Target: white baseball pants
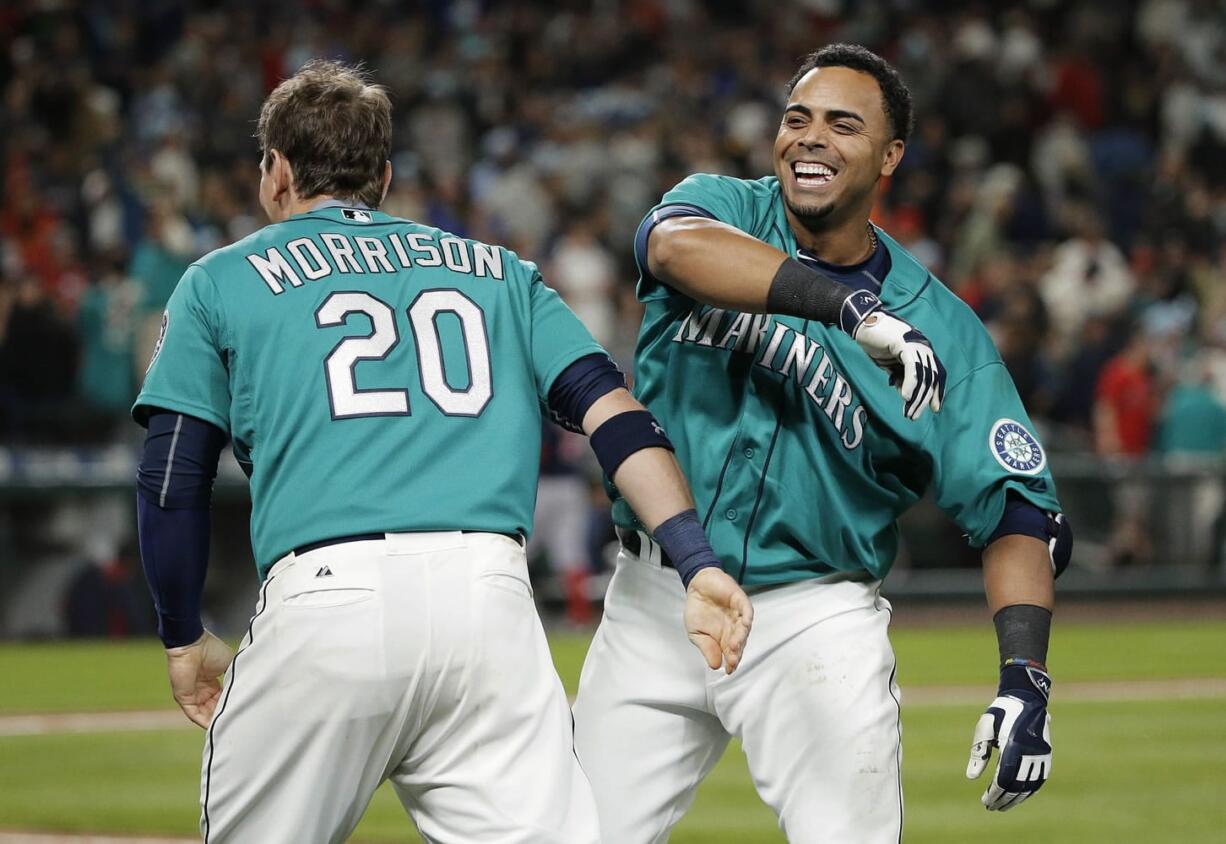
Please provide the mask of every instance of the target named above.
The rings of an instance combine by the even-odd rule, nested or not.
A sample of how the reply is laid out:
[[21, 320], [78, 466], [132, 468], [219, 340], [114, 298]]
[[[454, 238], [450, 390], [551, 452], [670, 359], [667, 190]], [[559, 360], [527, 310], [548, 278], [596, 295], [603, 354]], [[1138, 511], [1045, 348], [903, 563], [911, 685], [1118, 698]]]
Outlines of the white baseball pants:
[[719, 759], [732, 735], [740, 737], [758, 795], [773, 809], [788, 840], [794, 844], [898, 844], [902, 822], [900, 711], [893, 652], [888, 639], [889, 603], [879, 596], [879, 582], [803, 582], [751, 591], [756, 616], [741, 664], [731, 677], [709, 668], [685, 634], [682, 616], [685, 595], [676, 571], [659, 565], [658, 545], [647, 541], [641, 558], [622, 549], [606, 598], [604, 616], [588, 653], [574, 710], [576, 751], [595, 792], [603, 839], [610, 844], [662, 843], [692, 802], [698, 785]]
[[203, 755], [201, 832], [207, 844], [343, 842], [358, 822], [376, 788], [388, 778], [425, 839], [436, 844], [483, 842], [576, 844], [599, 841], [593, 796], [573, 753], [571, 717], [532, 598], [523, 550], [515, 540], [496, 534], [447, 532], [387, 534], [385, 539], [338, 544], [283, 558], [274, 566], [262, 588], [252, 624], [226, 676], [224, 693], [207, 736]]

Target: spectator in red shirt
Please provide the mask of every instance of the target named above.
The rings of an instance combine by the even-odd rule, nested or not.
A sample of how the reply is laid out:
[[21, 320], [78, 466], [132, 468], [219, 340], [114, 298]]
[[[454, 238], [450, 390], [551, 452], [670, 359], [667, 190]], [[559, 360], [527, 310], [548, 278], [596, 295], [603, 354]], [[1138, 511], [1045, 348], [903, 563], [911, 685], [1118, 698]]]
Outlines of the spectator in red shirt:
[[[1095, 442], [1098, 452], [1105, 457], [1135, 460], [1144, 456], [1149, 450], [1158, 409], [1156, 383], [1151, 373], [1149, 341], [1139, 328], [1134, 328], [1125, 346], [1104, 368], [1097, 384], [1094, 411]], [[1127, 468], [1110, 486], [1114, 517], [1109, 553], [1114, 565], [1148, 562], [1152, 555], [1149, 525], [1149, 487], [1146, 479], [1133, 477]]]
[[1124, 348], [1106, 364], [1097, 384], [1094, 416], [1096, 449], [1104, 456], [1142, 457], [1148, 452], [1158, 407], [1155, 382], [1150, 370], [1149, 349], [1148, 341], [1142, 331], [1134, 330]]

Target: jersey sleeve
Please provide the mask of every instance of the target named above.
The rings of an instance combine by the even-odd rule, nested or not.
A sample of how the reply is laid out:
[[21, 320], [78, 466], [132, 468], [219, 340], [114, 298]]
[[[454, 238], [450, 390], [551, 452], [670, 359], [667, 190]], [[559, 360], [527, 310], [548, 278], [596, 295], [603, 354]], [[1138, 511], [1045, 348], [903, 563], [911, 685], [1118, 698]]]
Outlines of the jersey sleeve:
[[133, 419], [145, 426], [151, 408], [158, 407], [194, 416], [213, 424], [229, 435], [231, 400], [226, 348], [221, 339], [221, 307], [216, 287], [207, 272], [194, 264], [186, 272], [172, 294], [163, 317], [162, 330], [141, 390], [132, 409]]
[[1045, 511], [1060, 512], [1060, 507], [1045, 451], [1038, 439], [1005, 366], [997, 360], [977, 367], [949, 390], [940, 413], [936, 414], [923, 446], [933, 466], [933, 488], [938, 505], [966, 533], [971, 544], [981, 548], [996, 529], [1005, 510], [1007, 493], [1011, 492]]
[[716, 220], [750, 233], [753, 225], [755, 207], [751, 190], [743, 180], [717, 175], [700, 173], [689, 176], [666, 193], [658, 204], [643, 219], [636, 234], [634, 252], [640, 275], [637, 291], [638, 298], [645, 302], [677, 295], [674, 291], [651, 274], [647, 264], [647, 244], [652, 230], [667, 218], [681, 216], [697, 216]]
[[547, 402], [550, 389], [559, 374], [578, 359], [591, 354], [607, 354], [556, 291], [546, 285], [539, 272], [533, 270], [529, 294], [531, 321], [531, 352], [538, 396], [543, 403]]

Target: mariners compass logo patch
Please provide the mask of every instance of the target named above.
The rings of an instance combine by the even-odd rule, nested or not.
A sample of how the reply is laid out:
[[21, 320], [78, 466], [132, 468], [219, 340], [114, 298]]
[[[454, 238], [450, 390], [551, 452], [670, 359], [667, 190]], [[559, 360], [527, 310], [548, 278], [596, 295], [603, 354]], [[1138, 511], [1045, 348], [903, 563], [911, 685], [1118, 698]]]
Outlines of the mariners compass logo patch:
[[1009, 472], [1018, 474], [1035, 475], [1042, 471], [1046, 464], [1046, 456], [1038, 442], [1025, 426], [1012, 419], [1002, 418], [993, 425], [989, 437], [989, 447], [997, 461]]
[[168, 328], [169, 318], [169, 312], [167, 308], [163, 313], [160, 326], [159, 334], [155, 344], [148, 364], [146, 370], [147, 373], [159, 356], [162, 349]]

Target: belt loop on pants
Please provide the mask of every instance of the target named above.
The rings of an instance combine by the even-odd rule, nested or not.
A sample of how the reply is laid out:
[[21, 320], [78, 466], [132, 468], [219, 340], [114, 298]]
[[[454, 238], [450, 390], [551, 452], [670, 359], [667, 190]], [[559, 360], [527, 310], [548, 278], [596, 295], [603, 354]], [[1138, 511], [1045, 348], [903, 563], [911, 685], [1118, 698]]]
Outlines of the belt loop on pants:
[[654, 565], [670, 568], [674, 567], [672, 561], [655, 540], [644, 531], [632, 530], [617, 526], [615, 532], [624, 548], [630, 553]]

